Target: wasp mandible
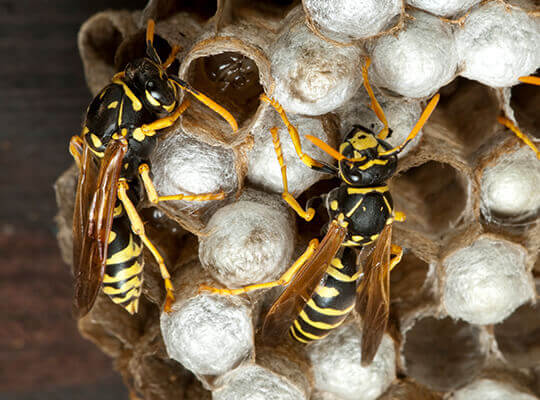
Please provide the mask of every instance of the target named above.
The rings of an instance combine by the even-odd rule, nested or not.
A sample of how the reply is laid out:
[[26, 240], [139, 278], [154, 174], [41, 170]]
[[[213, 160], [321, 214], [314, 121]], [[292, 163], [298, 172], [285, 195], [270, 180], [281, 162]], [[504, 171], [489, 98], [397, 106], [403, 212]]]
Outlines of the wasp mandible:
[[[370, 97], [373, 110], [384, 125], [383, 129], [377, 134], [362, 126], [354, 126], [337, 151], [313, 136], [305, 136], [313, 143], [338, 161], [337, 167], [314, 159], [302, 151], [297, 130], [290, 122], [280, 104], [263, 94], [262, 100], [271, 104], [280, 115], [293, 141], [298, 156], [308, 167], [340, 178], [341, 184], [323, 196], [330, 220], [322, 240], [313, 239], [301, 257], [276, 281], [252, 285], [238, 289], [224, 289], [202, 286], [201, 290], [209, 290], [216, 293], [235, 295], [258, 289], [282, 286], [287, 287], [270, 308], [263, 323], [263, 337], [271, 338], [283, 335], [287, 330], [296, 341], [306, 343], [323, 338], [342, 323], [354, 307], [363, 318], [362, 354], [362, 364], [367, 365], [373, 360], [386, 328], [389, 315], [389, 273], [402, 258], [402, 248], [392, 243], [392, 225], [394, 221], [404, 221], [405, 215], [394, 210], [392, 198], [386, 182], [395, 174], [398, 160], [397, 156], [418, 133], [435, 108], [439, 98], [438, 94], [431, 99], [417, 123], [401, 146], [393, 147], [385, 141], [390, 132], [386, 118], [368, 82], [369, 59], [363, 69], [364, 85]], [[286, 170], [277, 129], [273, 128], [271, 132], [283, 179], [283, 199], [307, 222], [314, 218], [315, 208], [304, 210], [288, 191]]]
[[156, 143], [156, 135], [160, 130], [172, 126], [189, 105], [188, 98], [179, 104], [180, 89], [186, 91], [218, 113], [229, 123], [235, 132], [238, 127], [236, 121], [228, 111], [177, 77], [167, 74], [166, 70], [174, 61], [178, 48], [174, 47], [166, 61], [162, 62], [153, 44], [154, 34], [154, 20], [148, 20], [146, 36], [146, 56], [129, 63], [122, 72], [117, 73], [112, 80], [93, 100], [88, 108], [81, 135], [73, 137], [70, 142], [70, 151], [80, 169], [73, 220], [73, 256], [75, 279], [75, 312], [80, 318], [88, 313], [94, 303], [100, 288], [115, 302], [132, 314], [137, 312], [143, 281], [143, 246], [149, 250], [157, 262], [165, 285], [166, 293], [164, 308], [168, 312], [174, 299], [172, 283], [162, 256], [146, 235], [143, 223], [135, 207], [145, 192], [151, 202], [155, 204], [168, 200], [202, 201], [224, 199], [224, 192], [192, 195], [159, 196], [150, 177], [149, 155]]

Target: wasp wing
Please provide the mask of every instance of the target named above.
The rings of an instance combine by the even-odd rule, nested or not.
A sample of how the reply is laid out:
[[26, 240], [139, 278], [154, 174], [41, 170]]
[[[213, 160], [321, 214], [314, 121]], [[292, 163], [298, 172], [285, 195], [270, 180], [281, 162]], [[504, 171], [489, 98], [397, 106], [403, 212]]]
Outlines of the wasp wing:
[[367, 257], [366, 261], [363, 268], [364, 273], [357, 289], [356, 310], [362, 318], [363, 327], [362, 330], [361, 353], [362, 365], [366, 366], [372, 362], [380, 344], [388, 322], [390, 303], [390, 273], [389, 269], [390, 263], [391, 242], [392, 232], [392, 224], [388, 224], [381, 233], [374, 249]]
[[[127, 149], [127, 144], [114, 140], [107, 146], [95, 184], [90, 181], [89, 168], [84, 175], [82, 170], [85, 169], [86, 161], [82, 164], [78, 187], [81, 191], [77, 194], [76, 205], [76, 211], [74, 219], [74, 232], [79, 231], [82, 223], [84, 227], [80, 242], [80, 247], [74, 245], [74, 255], [75, 273], [75, 307], [77, 316], [81, 317], [88, 313], [95, 301], [101, 285], [106, 264], [108, 239], [111, 228], [117, 195], [118, 181], [123, 159]], [[84, 157], [87, 158], [91, 157], [88, 146], [85, 146]], [[89, 202], [86, 208], [84, 202]]]
[[99, 169], [90, 149], [83, 141], [83, 148], [76, 148], [80, 156], [80, 168], [77, 187], [73, 218], [73, 259], [74, 275], [77, 276], [79, 271], [79, 264], [85, 229], [88, 223], [88, 214], [93, 196], [96, 188]]
[[264, 319], [262, 334], [266, 341], [283, 337], [287, 330], [298, 315], [306, 302], [310, 299], [321, 280], [331, 261], [336, 254], [344, 240], [347, 232], [346, 228], [342, 227], [333, 221], [330, 225], [327, 233], [313, 254], [304, 264], [296, 274], [287, 287], [274, 303]]

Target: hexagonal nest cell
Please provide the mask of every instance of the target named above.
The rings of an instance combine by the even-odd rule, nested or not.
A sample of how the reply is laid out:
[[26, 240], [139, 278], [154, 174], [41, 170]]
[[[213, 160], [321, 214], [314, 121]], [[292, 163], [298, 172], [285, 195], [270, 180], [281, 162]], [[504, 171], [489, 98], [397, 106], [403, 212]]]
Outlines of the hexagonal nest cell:
[[228, 51], [199, 58], [194, 61], [188, 70], [188, 81], [197, 88], [231, 112], [240, 126], [245, 125], [247, 120], [252, 120], [259, 105], [259, 97], [264, 91], [259, 80], [259, 69], [254, 61], [241, 53]]
[[[181, 47], [167, 73], [179, 77], [229, 111], [239, 124], [236, 133], [220, 115], [183, 90], [178, 96], [192, 103], [172, 126], [158, 132], [156, 145], [146, 161], [151, 165], [151, 178], [159, 195], [212, 193], [225, 198], [202, 201], [176, 200], [151, 204], [141, 185], [137, 204], [147, 236], [161, 254], [170, 275], [175, 297], [170, 312], [162, 311], [166, 293], [159, 266], [149, 250], [142, 251], [143, 281], [138, 314], [130, 315], [101, 291], [90, 313], [79, 321], [79, 332], [111, 357], [133, 395], [155, 400], [264, 399], [317, 400], [464, 399], [488, 391], [498, 398], [528, 399], [539, 393], [540, 315], [537, 303], [540, 243], [540, 164], [533, 151], [497, 121], [503, 114], [537, 144], [540, 133], [538, 113], [540, 88], [519, 82], [518, 78], [538, 71], [538, 7], [528, 0], [457, 0], [449, 2], [393, 1], [208, 0], [200, 1], [150, 0], [142, 12], [106, 11], [93, 16], [80, 28], [79, 45], [88, 86], [95, 95], [129, 62], [145, 55], [145, 30], [148, 19], [156, 20], [154, 44], [163, 61], [175, 45]], [[362, 85], [362, 67], [368, 56], [373, 60], [367, 74], [382, 108], [387, 110], [392, 146], [401, 145], [435, 92], [441, 93], [438, 105], [411, 145], [399, 155], [397, 172], [388, 182], [396, 211], [405, 213], [406, 221], [394, 220], [392, 243], [404, 248], [402, 259], [390, 273], [390, 322], [371, 365], [361, 364], [361, 339], [370, 334], [355, 310], [342, 319], [340, 310], [310, 302], [311, 310], [297, 315], [320, 330], [332, 330], [327, 337], [307, 346], [278, 336], [275, 345], [265, 341], [260, 332], [266, 313], [283, 289], [275, 288], [228, 296], [200, 290], [200, 284], [232, 289], [279, 279], [303, 253], [312, 239], [324, 236], [329, 220], [327, 194], [345, 181], [329, 173], [340, 156], [311, 144], [309, 134], [337, 149], [352, 125], [382, 126]], [[72, 222], [78, 171], [73, 165], [56, 182], [58, 238], [64, 260], [72, 265]], [[317, 212], [311, 222], [297, 215], [282, 198], [282, 170], [274, 150], [281, 150], [292, 193], [302, 209], [312, 206]], [[280, 101], [290, 121], [297, 126], [303, 154], [290, 137], [288, 128], [274, 107], [259, 98], [263, 93]], [[366, 279], [359, 271], [365, 258], [348, 255], [344, 263], [358, 269], [351, 281]], [[355, 24], [363, 20], [374, 22], [367, 37], [355, 37]], [[320, 171], [307, 168], [304, 153], [329, 165]], [[339, 261], [333, 260], [326, 271], [343, 280]], [[317, 292], [318, 297], [337, 295], [328, 287]], [[332, 325], [318, 316], [331, 313]]]

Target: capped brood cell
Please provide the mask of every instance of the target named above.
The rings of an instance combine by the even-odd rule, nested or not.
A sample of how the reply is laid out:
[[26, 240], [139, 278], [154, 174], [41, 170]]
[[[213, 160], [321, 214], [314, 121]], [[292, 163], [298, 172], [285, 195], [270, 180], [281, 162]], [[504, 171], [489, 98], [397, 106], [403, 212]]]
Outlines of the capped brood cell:
[[247, 190], [242, 195], [239, 200], [220, 209], [211, 218], [206, 228], [206, 232], [200, 237], [199, 256], [203, 267], [217, 280], [227, 287], [236, 287], [278, 279], [288, 266], [291, 261], [295, 240], [295, 228], [294, 221], [290, 217], [290, 212], [278, 196], [251, 190]]
[[300, 8], [292, 12], [275, 43], [271, 57], [272, 75], [275, 81], [275, 87], [273, 93], [268, 93], [277, 99], [287, 112], [313, 116], [321, 115], [334, 110], [352, 98], [362, 82], [361, 67], [363, 61], [361, 50], [355, 46], [337, 47], [316, 36], [304, 23], [304, 16]]
[[356, 400], [360, 398], [368, 400], [373, 400], [379, 397], [390, 385], [396, 377], [395, 362], [396, 357], [394, 343], [390, 336], [385, 334], [373, 361], [369, 366], [363, 367], [361, 363], [361, 344], [362, 332], [356, 322], [352, 321], [335, 329], [325, 338], [310, 344], [306, 351], [311, 362], [315, 389], [331, 393], [346, 400]]
[[[532, 74], [540, 66], [540, 22], [534, 14], [498, 1], [483, 3], [466, 16], [464, 24], [456, 28], [455, 37], [461, 68], [460, 75], [493, 87], [506, 87], [516, 85], [519, 77]], [[521, 1], [526, 4], [531, 2]]]
[[401, 22], [401, 14], [404, 7], [402, 0], [366, 0], [362, 1], [350, 0], [327, 1], [323, 0], [303, 0], [303, 5], [310, 28], [320, 35], [334, 41], [345, 43], [374, 36], [397, 25]]
[[458, 57], [453, 34], [450, 26], [436, 17], [421, 11], [410, 11], [412, 19], [407, 21], [404, 29], [393, 35], [381, 36], [368, 45], [368, 50], [373, 62], [369, 71], [374, 84], [405, 97], [420, 98], [434, 95], [439, 88], [453, 80], [457, 73]]

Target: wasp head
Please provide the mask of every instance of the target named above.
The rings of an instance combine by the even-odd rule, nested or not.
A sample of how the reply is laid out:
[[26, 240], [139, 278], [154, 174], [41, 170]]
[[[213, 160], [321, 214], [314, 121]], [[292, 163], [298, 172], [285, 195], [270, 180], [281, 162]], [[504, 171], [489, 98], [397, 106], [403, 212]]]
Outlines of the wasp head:
[[378, 138], [370, 130], [360, 127], [354, 127], [340, 147], [340, 153], [344, 156], [339, 162], [339, 169], [341, 178], [348, 184], [352, 186], [371, 186], [382, 185], [395, 173], [397, 166], [397, 154], [385, 155], [381, 154], [392, 149], [392, 146], [383, 140]]
[[148, 58], [143, 58], [134, 61], [126, 66], [125, 75], [130, 84], [146, 108], [155, 113], [171, 113], [176, 106], [177, 92], [176, 88], [172, 83], [165, 71], [160, 65]]

